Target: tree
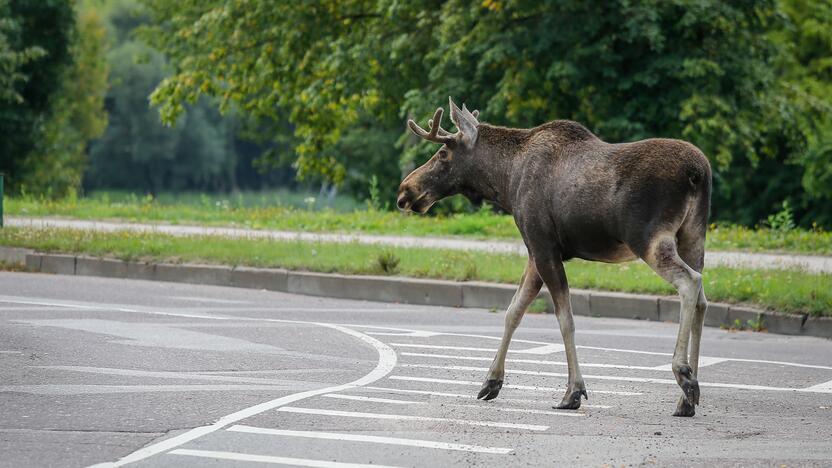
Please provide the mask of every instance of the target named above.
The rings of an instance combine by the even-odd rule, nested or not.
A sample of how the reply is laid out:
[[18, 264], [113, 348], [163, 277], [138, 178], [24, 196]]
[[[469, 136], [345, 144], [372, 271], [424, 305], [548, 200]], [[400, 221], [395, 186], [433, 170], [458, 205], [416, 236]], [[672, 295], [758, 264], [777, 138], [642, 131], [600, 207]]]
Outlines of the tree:
[[[249, 153], [262, 151], [260, 147], [238, 144], [239, 122], [234, 115], [222, 117], [207, 98], [188, 106], [189, 110], [173, 127], [166, 127], [159, 122], [156, 111], [149, 108], [148, 95], [171, 72], [165, 56], [135, 38], [134, 31], [150, 19], [140, 5], [125, 0], [109, 2], [99, 8], [106, 20], [111, 48], [106, 57], [111, 71], [106, 101], [110, 123], [102, 137], [91, 145], [89, 169], [85, 176], [85, 187], [89, 189], [117, 189], [151, 192], [195, 190], [216, 191], [237, 190], [241, 184], [249, 188], [265, 178], [239, 168], [239, 161]], [[243, 173], [243, 180], [239, 180], [237, 172]]]
[[[402, 123], [407, 116], [423, 118], [451, 95], [481, 109], [484, 121], [513, 126], [532, 126], [554, 118], [576, 119], [607, 140], [626, 141], [649, 137], [682, 137], [698, 145], [711, 159], [717, 172], [714, 208], [715, 218], [737, 217], [742, 204], [751, 206], [741, 219], [753, 224], [787, 196], [804, 196], [800, 183], [772, 193], [780, 200], [759, 200], [740, 186], [749, 170], [755, 183], [765, 183], [764, 174], [785, 164], [797, 171], [814, 160], [801, 157], [811, 140], [800, 118], [805, 105], [790, 92], [780, 67], [784, 51], [774, 35], [789, 23], [776, 0], [724, 2], [713, 0], [626, 1], [512, 0], [400, 2], [393, 0], [360, 0], [301, 2], [190, 0], [173, 3], [162, 0], [145, 0], [154, 19], [142, 36], [169, 56], [175, 72], [151, 94], [164, 122], [172, 122], [183, 112], [185, 104], [205, 95], [219, 98], [221, 110], [234, 108], [247, 117], [279, 123], [282, 111], [294, 128], [294, 163], [300, 177], [318, 176], [339, 183], [357, 168], [364, 172], [373, 148], [341, 152], [353, 133], [372, 128], [383, 134], [398, 134], [397, 147], [404, 167], [428, 155], [427, 145], [406, 137]], [[816, 202], [810, 195], [805, 208]]]
[[42, 137], [43, 123], [51, 113], [55, 95], [60, 89], [65, 70], [73, 62], [70, 49], [75, 29], [75, 15], [70, 0], [44, 0], [38, 1], [14, 0], [0, 0], [0, 85], [0, 171], [6, 174], [10, 192], [20, 191], [22, 183], [20, 171], [24, 160], [29, 157], [36, 144]]
[[104, 96], [106, 92], [108, 70], [105, 58], [106, 44], [104, 27], [98, 14], [92, 10], [80, 11], [77, 18], [77, 31], [70, 49], [74, 61], [62, 72], [61, 85], [54, 97], [51, 113], [40, 121], [38, 130], [41, 136], [28, 156], [21, 165], [20, 183], [30, 192], [59, 196], [63, 196], [80, 188], [83, 173], [87, 166], [88, 143], [102, 134], [107, 125], [107, 115], [104, 109]]

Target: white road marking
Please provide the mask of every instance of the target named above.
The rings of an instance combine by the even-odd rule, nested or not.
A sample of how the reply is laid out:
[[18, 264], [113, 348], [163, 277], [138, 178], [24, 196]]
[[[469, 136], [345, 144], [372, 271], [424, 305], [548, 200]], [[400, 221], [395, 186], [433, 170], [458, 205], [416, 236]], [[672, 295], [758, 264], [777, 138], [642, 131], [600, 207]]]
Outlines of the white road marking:
[[324, 397], [338, 399], [383, 403], [406, 405], [415, 404], [426, 404], [425, 402], [401, 400], [390, 399], [369, 397], [349, 395], [347, 395], [336, 393], [326, 394], [320, 396]]
[[[701, 356], [703, 357], [700, 357], [698, 367], [700, 368], [709, 366], [723, 362], [730, 361], [730, 359], [724, 358], [718, 358]], [[672, 364], [669, 363], [654, 367], [655, 370], [664, 371], [672, 371]]]
[[[367, 386], [361, 388], [363, 389], [385, 391], [393, 393], [413, 394], [445, 397], [471, 399], [477, 399], [475, 394], [460, 394], [440, 392], [421, 390], [401, 389], [397, 388], [383, 387]], [[536, 399], [522, 399], [500, 398], [499, 402], [534, 404], [540, 404], [542, 400]], [[580, 407], [604, 409], [608, 409], [612, 406], [604, 405], [592, 405], [582, 404]], [[493, 403], [486, 402], [485, 405], [489, 405]], [[484, 408], [488, 406], [483, 406]]]
[[[482, 386], [481, 382], [432, 378], [404, 376], [397, 376], [390, 376], [389, 379], [393, 380], [414, 381], [418, 382], [437, 383], [472, 386]], [[502, 388], [537, 391], [556, 392], [560, 390], [551, 387], [529, 386], [524, 385], [504, 384]], [[592, 393], [631, 396], [643, 395], [643, 393], [639, 392], [616, 391], [598, 390], [593, 390]]]
[[100, 464], [96, 467], [111, 467], [120, 466], [142, 460], [154, 455], [171, 450], [193, 440], [255, 415], [314, 396], [351, 389], [372, 383], [388, 375], [395, 367], [397, 360], [396, 352], [381, 341], [357, 331], [338, 325], [326, 323], [271, 319], [265, 321], [285, 323], [305, 324], [321, 326], [333, 329], [357, 338], [373, 347], [377, 352], [379, 356], [378, 364], [371, 372], [356, 380], [345, 384], [302, 392], [289, 395], [252, 406], [222, 417], [216, 422], [212, 424], [195, 428], [177, 436], [172, 437], [140, 449], [114, 462]]
[[481, 453], [500, 454], [507, 454], [512, 452], [511, 448], [490, 447], [415, 439], [411, 439], [353, 434], [335, 433], [327, 432], [283, 430], [263, 428], [240, 425], [236, 425], [226, 429], [229, 431], [268, 435], [308, 438], [357, 442], [364, 442], [381, 444], [406, 446]]
[[252, 302], [248, 301], [233, 300], [217, 299], [205, 297], [178, 296], [177, 296], [170, 296], [171, 299], [174, 299], [190, 301], [203, 302], [223, 304], [252, 304]]
[[[418, 353], [400, 352], [400, 356], [407, 356], [422, 357], [444, 359], [452, 359], [491, 362], [494, 358], [486, 357], [479, 357], [438, 354]], [[636, 370], [665, 370], [652, 366], [634, 366], [614, 364], [585, 363], [581, 362], [580, 367], [614, 368]], [[567, 366], [566, 362], [542, 360], [507, 358], [505, 362], [547, 365], [558, 365]]]
[[[707, 387], [728, 388], [752, 390], [777, 391], [812, 392], [817, 393], [832, 393], [832, 389], [809, 387], [812, 389], [791, 388], [741, 384], [710, 382], [701, 382], [700, 380], [699, 385]], [[586, 379], [591, 379], [621, 381], [644, 383], [654, 383], [678, 385], [675, 380], [668, 379], [633, 377], [622, 376], [582, 375]], [[402, 364], [401, 367], [423, 368], [449, 370], [479, 371], [483, 372], [487, 372], [489, 368], [483, 368], [463, 366], [437, 366], [417, 364]], [[514, 374], [561, 377], [568, 377], [568, 374], [539, 371], [517, 370], [513, 369], [507, 372]]]
[[[730, 361], [780, 365], [796, 367], [832, 370], [832, 366], [816, 365], [782, 361], [736, 358], [721, 358]], [[642, 354], [664, 356], [672, 356], [672, 353], [613, 348], [589, 346], [578, 345], [577, 348], [616, 352]], [[502, 336], [496, 336], [473, 334], [469, 334], [442, 332], [436, 332], [443, 336], [454, 336], [472, 338], [479, 338], [500, 341]], [[400, 328], [375, 326], [365, 325], [351, 325], [356, 327], [367, 328], [394, 330], [406, 332], [415, 330]], [[546, 342], [527, 340], [515, 338], [511, 343], [523, 343], [541, 345], [546, 345], [551, 344]], [[433, 346], [429, 347], [433, 349], [454, 349], [453, 347]], [[488, 349], [481, 348], [473, 350], [496, 352], [496, 349]], [[412, 346], [408, 344], [399, 344], [399, 346]], [[700, 356], [701, 360], [707, 356]]]
[[432, 345], [419, 344], [407, 343], [389, 343], [390, 346], [401, 347], [427, 349], [457, 350], [462, 351], [474, 351], [491, 352], [495, 352], [498, 350], [494, 348], [466, 347], [458, 346]]
[[36, 368], [71, 371], [98, 374], [169, 379], [192, 380], [199, 380], [217, 382], [242, 383], [277, 385], [283, 385], [288, 382], [284, 379], [271, 379], [251, 377], [242, 377], [218, 375], [202, 375], [197, 373], [162, 371], [148, 371], [128, 369], [91, 367], [79, 366], [32, 366]]
[[20, 351], [10, 350], [0, 350], [0, 354], [22, 354], [24, 353]]
[[411, 337], [417, 338], [432, 337], [442, 334], [438, 332], [434, 332], [419, 330], [415, 330], [412, 332], [366, 332], [367, 335], [382, 336]]
[[805, 391], [809, 392], [828, 393], [832, 393], [832, 380], [824, 383], [819, 384], [809, 387], [802, 389]]
[[276, 411], [303, 414], [307, 414], [328, 416], [373, 419], [437, 422], [445, 422], [459, 424], [476, 426], [495, 427], [536, 431], [546, 431], [550, 426], [513, 423], [508, 423], [492, 421], [467, 420], [461, 419], [406, 415], [379, 413], [371, 413], [331, 410], [299, 407], [283, 406]]
[[0, 386], [0, 392], [14, 392], [45, 395], [72, 395], [95, 394], [142, 393], [175, 392], [246, 391], [250, 392], [255, 391], [267, 392], [282, 391], [295, 391], [317, 386], [313, 384], [307, 385], [236, 385], [232, 384], [220, 385], [205, 384], [201, 385], [97, 385], [75, 384], [47, 384], [43, 385], [20, 385]]
[[519, 350], [515, 350], [514, 352], [518, 353], [540, 355], [550, 354], [564, 351], [565, 349], [564, 345], [555, 343], [527, 349]]
[[[130, 305], [95, 303], [84, 303], [77, 301], [62, 301], [49, 298], [33, 298], [18, 296], [10, 296], [0, 295], [0, 303], [29, 304], [81, 309], [151, 314], [156, 315], [224, 321], [240, 321], [291, 322], [278, 319], [271, 319], [231, 316], [190, 314], [178, 312], [142, 308]], [[409, 333], [428, 333], [434, 336], [449, 336], [486, 339], [500, 341], [501, 337], [497, 336], [443, 332], [435, 332], [397, 327], [345, 323], [328, 325], [379, 330], [391, 330]], [[832, 370], [832, 366], [816, 365], [791, 362], [754, 359], [732, 358], [720, 358], [729, 361], [779, 365], [806, 368]], [[672, 353], [601, 347], [579, 345], [577, 348], [616, 352], [665, 356], [672, 356]], [[474, 348], [401, 344], [390, 344], [400, 346], [424, 347], [435, 349], [453, 349], [496, 352], [496, 348]], [[350, 310], [389, 312], [401, 312], [412, 311], [417, 309], [354, 308]], [[327, 311], [343, 311], [343, 308], [328, 309], [314, 308], [291, 307], [277, 310], [284, 311], [299, 311], [304, 310]], [[545, 346], [553, 343], [515, 338], [512, 343], [523, 343], [540, 346]], [[701, 355], [700, 360], [706, 358], [717, 358]], [[313, 323], [297, 321], [295, 323]]]
[[387, 465], [364, 464], [337, 462], [322, 460], [305, 459], [284, 457], [257, 455], [223, 451], [196, 450], [188, 449], [177, 449], [168, 453], [175, 455], [179, 455], [228, 460], [254, 462], [320, 468], [399, 468]]
[[[551, 415], [569, 417], [584, 417], [585, 413], [576, 412], [573, 410], [551, 411], [547, 410], [542, 410], [519, 408], [509, 408], [492, 405], [487, 403], [485, 404], [465, 404], [451, 403], [450, 406], [474, 408], [481, 410], [481, 409], [486, 408], [497, 411], [504, 412], [510, 412], [535, 414]], [[587, 406], [582, 404], [581, 409], [585, 408]]]

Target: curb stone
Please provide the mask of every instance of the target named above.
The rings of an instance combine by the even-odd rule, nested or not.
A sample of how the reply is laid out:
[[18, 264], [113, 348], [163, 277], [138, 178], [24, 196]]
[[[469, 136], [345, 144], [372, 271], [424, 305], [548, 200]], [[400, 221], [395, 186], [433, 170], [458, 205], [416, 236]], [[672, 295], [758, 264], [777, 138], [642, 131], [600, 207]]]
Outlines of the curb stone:
[[[505, 308], [512, 299], [516, 286], [482, 282], [459, 282], [442, 280], [303, 272], [273, 269], [211, 265], [153, 263], [71, 255], [38, 253], [30, 250], [0, 246], [0, 261], [25, 266], [28, 271], [59, 274], [97, 276], [251, 288], [310, 295], [387, 302], [455, 307]], [[679, 322], [679, 301], [671, 297], [582, 290], [571, 290], [571, 303], [575, 315]], [[749, 321], [759, 321], [771, 333], [832, 338], [832, 317], [813, 317], [797, 314], [779, 314], [752, 308], [711, 302], [708, 308], [705, 325], [712, 326], [732, 325], [737, 319], [745, 325]], [[538, 296], [547, 299], [549, 313], [552, 309], [550, 295], [544, 290]]]

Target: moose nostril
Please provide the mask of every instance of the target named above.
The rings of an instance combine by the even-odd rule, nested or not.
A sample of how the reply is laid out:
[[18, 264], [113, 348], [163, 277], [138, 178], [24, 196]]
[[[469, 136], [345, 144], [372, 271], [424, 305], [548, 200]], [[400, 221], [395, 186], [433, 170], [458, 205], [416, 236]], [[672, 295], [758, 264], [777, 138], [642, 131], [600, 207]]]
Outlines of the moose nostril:
[[406, 196], [407, 195], [403, 194], [402, 195], [398, 197], [397, 204], [397, 205], [400, 210], [404, 210], [406, 207]]

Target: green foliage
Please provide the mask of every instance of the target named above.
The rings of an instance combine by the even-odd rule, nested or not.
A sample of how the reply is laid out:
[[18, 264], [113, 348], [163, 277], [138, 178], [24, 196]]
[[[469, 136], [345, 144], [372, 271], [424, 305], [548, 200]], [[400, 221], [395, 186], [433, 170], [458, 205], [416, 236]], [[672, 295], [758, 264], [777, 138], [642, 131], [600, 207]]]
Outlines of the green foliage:
[[77, 19], [77, 33], [70, 49], [73, 60], [72, 64], [64, 70], [60, 88], [56, 93], [51, 114], [40, 122], [40, 137], [29, 157], [22, 163], [20, 183], [28, 192], [60, 197], [75, 193], [80, 189], [82, 175], [86, 167], [88, 142], [102, 134], [107, 125], [107, 116], [104, 110], [104, 97], [107, 87], [108, 70], [105, 58], [106, 34], [102, 21], [94, 10], [79, 11]]
[[[832, 19], [828, 2], [800, 0], [737, 2], [676, 0], [657, 2], [550, 0], [517, 0], [400, 2], [393, 0], [364, 0], [273, 3], [265, 0], [242, 2], [144, 0], [155, 20], [142, 35], [170, 57], [178, 72], [159, 85], [151, 97], [165, 122], [172, 122], [202, 94], [219, 98], [221, 109], [235, 109], [262, 122], [292, 123], [294, 163], [300, 177], [319, 177], [339, 183], [356, 173], [377, 174], [386, 194], [392, 194], [395, 172], [386, 155], [397, 145], [402, 167], [411, 168], [429, 156], [431, 145], [404, 134], [402, 122], [406, 117], [422, 118], [451, 95], [478, 107], [487, 122], [530, 127], [554, 118], [576, 119], [612, 142], [658, 136], [688, 139], [706, 151], [717, 169], [714, 217], [756, 224], [785, 199], [793, 199], [804, 226], [812, 220], [832, 223], [828, 208], [818, 208], [818, 198], [829, 192], [828, 152], [818, 131], [820, 110], [829, 104], [829, 41]], [[755, 196], [768, 175], [779, 171], [788, 183], [774, 184], [768, 196]], [[384, 162], [385, 176], [369, 168]]]
[[548, 309], [548, 305], [546, 300], [542, 298], [538, 298], [533, 301], [529, 306], [527, 312], [530, 313], [546, 313]]
[[771, 230], [782, 232], [787, 232], [793, 230], [795, 226], [792, 209], [787, 200], [782, 203], [782, 209], [778, 212], [767, 217], [766, 223]]
[[234, 175], [237, 161], [233, 146], [233, 122], [228, 119], [222, 120], [206, 102], [197, 103], [176, 129], [167, 128], [160, 124], [153, 111], [148, 107], [147, 96], [168, 73], [165, 58], [158, 52], [131, 38], [131, 31], [148, 19], [134, 4], [127, 2], [115, 2], [107, 13], [109, 33], [113, 46], [106, 57], [111, 67], [111, 86], [107, 96], [110, 124], [101, 139], [95, 142], [90, 149], [91, 166], [86, 177], [87, 186], [144, 189], [156, 194], [164, 189], [182, 190], [192, 188], [218, 190], [236, 188]]
[[21, 173], [24, 161], [36, 156], [31, 154], [38, 142], [44, 138], [45, 123], [55, 109], [56, 94], [62, 89], [63, 80], [68, 76], [66, 70], [73, 62], [71, 50], [75, 37], [75, 16], [71, 0], [0, 0], [0, 172], [6, 173], [7, 189], [12, 193], [19, 192], [25, 182]]
[[379, 270], [381, 273], [389, 275], [396, 275], [399, 271], [400, 258], [392, 251], [386, 250], [378, 254], [377, 261]]
[[735, 331], [744, 331], [746, 330], [758, 332], [762, 332], [766, 330], [763, 317], [761, 314], [758, 319], [748, 319], [745, 324], [739, 319], [735, 319], [733, 323], [729, 325], [727, 324], [721, 324], [719, 328], [723, 329]]
[[379, 195], [378, 178], [374, 175], [370, 178], [369, 191], [369, 198], [367, 202], [369, 209], [377, 211], [381, 209], [382, 204]]

